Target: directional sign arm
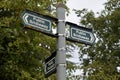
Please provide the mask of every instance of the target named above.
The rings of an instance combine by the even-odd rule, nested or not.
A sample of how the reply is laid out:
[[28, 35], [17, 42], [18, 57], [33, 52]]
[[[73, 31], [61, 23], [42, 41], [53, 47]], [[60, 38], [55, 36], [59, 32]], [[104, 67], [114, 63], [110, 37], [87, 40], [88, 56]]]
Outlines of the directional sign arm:
[[80, 42], [84, 44], [93, 45], [95, 42], [95, 37], [92, 31], [92, 29], [87, 28], [77, 25], [73, 23], [67, 22], [66, 25], [67, 23], [70, 27], [70, 36], [68, 38], [69, 41], [71, 39], [73, 41]]

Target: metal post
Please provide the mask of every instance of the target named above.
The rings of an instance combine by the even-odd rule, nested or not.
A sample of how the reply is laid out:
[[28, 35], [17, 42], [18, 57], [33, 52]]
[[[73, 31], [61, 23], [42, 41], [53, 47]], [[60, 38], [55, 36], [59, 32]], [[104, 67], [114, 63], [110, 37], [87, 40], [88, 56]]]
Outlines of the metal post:
[[65, 34], [65, 5], [62, 3], [58, 3], [57, 6], [57, 12], [58, 24], [57, 31], [58, 35], [57, 46], [57, 51], [56, 60], [57, 74], [57, 80], [66, 80], [66, 53], [65, 55], [66, 50], [65, 52], [66, 48], [65, 49], [66, 45], [65, 47], [66, 43]]

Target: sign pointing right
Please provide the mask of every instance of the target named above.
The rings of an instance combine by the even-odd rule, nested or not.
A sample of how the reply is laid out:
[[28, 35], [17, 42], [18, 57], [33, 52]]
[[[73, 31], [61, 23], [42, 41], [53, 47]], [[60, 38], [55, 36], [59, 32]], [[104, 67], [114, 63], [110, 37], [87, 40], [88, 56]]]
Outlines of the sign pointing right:
[[92, 31], [92, 29], [87, 28], [79, 26], [75, 24], [68, 22], [67, 23], [70, 27], [70, 33], [69, 38], [78, 42], [80, 42], [86, 44], [93, 45], [94, 44], [96, 39]]

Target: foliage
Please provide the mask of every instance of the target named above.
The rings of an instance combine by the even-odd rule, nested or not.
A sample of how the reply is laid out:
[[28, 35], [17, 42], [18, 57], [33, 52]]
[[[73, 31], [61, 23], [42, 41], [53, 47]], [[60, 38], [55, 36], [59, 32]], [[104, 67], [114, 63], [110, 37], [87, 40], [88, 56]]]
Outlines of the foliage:
[[87, 58], [83, 60], [83, 67], [85, 75], [87, 80], [119, 80], [120, 78], [120, 73], [118, 69], [118, 67], [120, 67], [120, 48], [120, 14], [120, 1], [118, 0], [107, 0], [109, 1], [105, 3], [105, 10], [101, 11], [102, 12], [98, 14], [98, 17], [95, 16], [94, 12], [90, 11], [88, 13], [87, 9], [79, 10], [75, 10], [75, 11], [79, 18], [80, 16], [81, 18], [81, 24], [85, 25], [85, 27], [92, 28], [94, 29], [95, 33], [96, 36], [98, 40], [94, 46], [89, 46], [86, 48], [82, 47], [83, 56], [86, 55], [87, 55]]
[[55, 16], [55, 14], [51, 13], [46, 10], [46, 8], [50, 5], [56, 4], [57, 2], [62, 1], [66, 3], [66, 0], [26, 0], [0, 0], [0, 75], [0, 79], [5, 80], [55, 80], [55, 75], [45, 79], [44, 76], [44, 61], [52, 52], [56, 50], [56, 40], [41, 33], [32, 30], [24, 29], [22, 22], [20, 18], [22, 12], [26, 9], [32, 10], [39, 13]]

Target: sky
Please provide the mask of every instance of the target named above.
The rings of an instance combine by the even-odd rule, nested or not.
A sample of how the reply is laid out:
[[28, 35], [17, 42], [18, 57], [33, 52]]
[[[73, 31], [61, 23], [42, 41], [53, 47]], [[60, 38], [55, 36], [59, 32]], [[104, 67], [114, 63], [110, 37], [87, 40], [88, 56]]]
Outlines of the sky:
[[84, 8], [88, 8], [86, 9], [91, 10], [96, 13], [97, 12], [99, 12], [104, 9], [104, 3], [108, 0], [68, 0], [67, 5], [70, 9], [70, 13], [68, 17], [66, 15], [66, 21], [68, 21], [74, 23], [79, 24], [79, 19], [75, 14], [73, 10], [72, 12], [73, 9], [82, 10]]

